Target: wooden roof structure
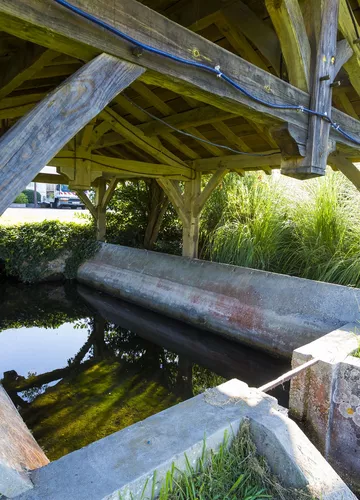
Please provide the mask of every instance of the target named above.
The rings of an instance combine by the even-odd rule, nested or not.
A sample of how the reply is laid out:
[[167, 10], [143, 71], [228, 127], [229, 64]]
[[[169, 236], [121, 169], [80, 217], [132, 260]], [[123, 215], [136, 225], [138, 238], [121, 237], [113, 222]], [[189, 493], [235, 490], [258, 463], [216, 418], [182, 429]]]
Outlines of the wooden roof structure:
[[[282, 173], [303, 179], [325, 174], [326, 164], [342, 171], [360, 189], [360, 172], [353, 163], [360, 160], [360, 0], [142, 0], [71, 0], [70, 4], [81, 11], [76, 13], [57, 0], [2, 0], [0, 8], [0, 214], [31, 180], [54, 182], [49, 174], [37, 174], [45, 164], [57, 166], [61, 181], [73, 187], [86, 202], [95, 218], [100, 220], [119, 179], [156, 178], [177, 210], [184, 226], [184, 254], [195, 257], [199, 215], [206, 200], [228, 171], [235, 171], [241, 175], [250, 170], [261, 170], [270, 175], [273, 168], [280, 168]], [[94, 185], [98, 193], [95, 206], [90, 206], [84, 191]], [[307, 108], [332, 118], [332, 125], [318, 115], [307, 114]], [[212, 175], [206, 187], [201, 191], [201, 177], [204, 173]], [[167, 54], [155, 54], [137, 42]], [[223, 75], [230, 77], [237, 87], [224, 81]], [[192, 65], [175, 59], [180, 59], [197, 63]], [[94, 21], [106, 23], [108, 29]], [[284, 103], [295, 108], [286, 110]], [[112, 27], [121, 33], [110, 32]]]

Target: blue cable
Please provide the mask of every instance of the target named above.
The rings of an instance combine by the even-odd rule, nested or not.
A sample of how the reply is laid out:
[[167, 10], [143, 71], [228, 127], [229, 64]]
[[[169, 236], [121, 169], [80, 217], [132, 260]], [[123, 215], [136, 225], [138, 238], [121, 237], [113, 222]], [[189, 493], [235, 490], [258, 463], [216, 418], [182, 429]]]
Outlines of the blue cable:
[[143, 43], [126, 34], [103, 21], [64, 0], [55, 0], [55, 2], [80, 16], [105, 29], [140, 48], [144, 50], [183, 64], [198, 68], [216, 75], [217, 76], [239, 91], [250, 99], [272, 109], [279, 109], [300, 111], [320, 118], [328, 122], [333, 129], [355, 144], [360, 145], [360, 140], [351, 136], [338, 125], [326, 114], [315, 111], [300, 105], [282, 104], [278, 104], [272, 103], [254, 95], [238, 84], [228, 76], [220, 71], [219, 67], [214, 68], [205, 64], [177, 56], [152, 46]]

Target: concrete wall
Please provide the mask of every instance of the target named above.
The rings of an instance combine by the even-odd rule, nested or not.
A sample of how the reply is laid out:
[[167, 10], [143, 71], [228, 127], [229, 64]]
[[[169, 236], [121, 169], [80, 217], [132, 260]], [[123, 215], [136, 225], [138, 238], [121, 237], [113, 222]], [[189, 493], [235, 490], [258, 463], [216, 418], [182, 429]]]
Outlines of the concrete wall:
[[78, 269], [78, 278], [80, 282], [117, 297], [134, 302], [145, 307], [250, 345], [290, 358], [293, 350], [345, 324], [359, 319], [360, 290], [233, 266], [185, 258], [102, 243], [100, 251]]
[[293, 415], [302, 421], [309, 436], [326, 458], [356, 491], [360, 491], [360, 359], [350, 355], [359, 345], [358, 324], [349, 324], [295, 351], [293, 357], [293, 367], [313, 358], [319, 358], [320, 362], [292, 380], [290, 394], [290, 410]]
[[279, 410], [276, 400], [237, 380], [233, 380], [184, 402], [68, 455], [32, 473], [34, 489], [19, 496], [19, 500], [109, 500], [150, 498], [154, 474], [156, 470], [155, 492], [159, 491], [162, 482], [173, 463], [181, 470], [186, 470], [185, 453], [193, 467], [201, 455], [205, 436], [208, 450], [218, 450], [226, 430], [230, 438], [236, 433], [244, 419], [249, 420], [251, 433], [260, 454], [266, 457], [273, 472], [277, 474], [284, 485], [296, 488], [308, 487], [313, 496], [325, 500], [357, 500], [348, 488], [296, 425]]
[[49, 463], [47, 458], [32, 436], [3, 387], [0, 384], [0, 497], [3, 495], [9, 498], [13, 498], [23, 492], [34, 487], [29, 477], [29, 472], [34, 469], [41, 467]]

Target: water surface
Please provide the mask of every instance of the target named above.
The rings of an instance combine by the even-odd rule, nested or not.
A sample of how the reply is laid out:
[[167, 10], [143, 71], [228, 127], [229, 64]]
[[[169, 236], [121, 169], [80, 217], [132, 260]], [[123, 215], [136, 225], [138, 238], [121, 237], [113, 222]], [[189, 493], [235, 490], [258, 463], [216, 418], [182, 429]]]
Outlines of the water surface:
[[[0, 378], [37, 440], [51, 459], [56, 459], [93, 441], [125, 427], [232, 378], [238, 378], [253, 386], [258, 386], [277, 377], [289, 368], [288, 362], [273, 358], [221, 337], [81, 286], [50, 284], [27, 286], [5, 281], [0, 287]], [[282, 405], [287, 405], [287, 390], [280, 389], [275, 393]]]

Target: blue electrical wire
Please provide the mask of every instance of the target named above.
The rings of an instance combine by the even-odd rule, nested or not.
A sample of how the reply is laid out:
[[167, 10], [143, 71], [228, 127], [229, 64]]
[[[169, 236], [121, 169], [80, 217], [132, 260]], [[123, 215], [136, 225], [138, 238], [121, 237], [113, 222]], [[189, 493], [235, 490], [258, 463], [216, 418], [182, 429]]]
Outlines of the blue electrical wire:
[[320, 118], [328, 122], [333, 129], [355, 144], [360, 145], [360, 140], [352, 136], [344, 130], [329, 117], [326, 113], [322, 113], [312, 110], [301, 105], [281, 104], [272, 103], [254, 95], [238, 84], [228, 76], [221, 71], [219, 66], [212, 67], [196, 61], [186, 59], [169, 53], [157, 48], [141, 42], [128, 35], [90, 14], [64, 0], [55, 0], [55, 2], [80, 16], [109, 31], [127, 41], [144, 50], [183, 64], [198, 68], [216, 75], [217, 76], [239, 91], [250, 99], [271, 109], [279, 109], [300, 111]]

